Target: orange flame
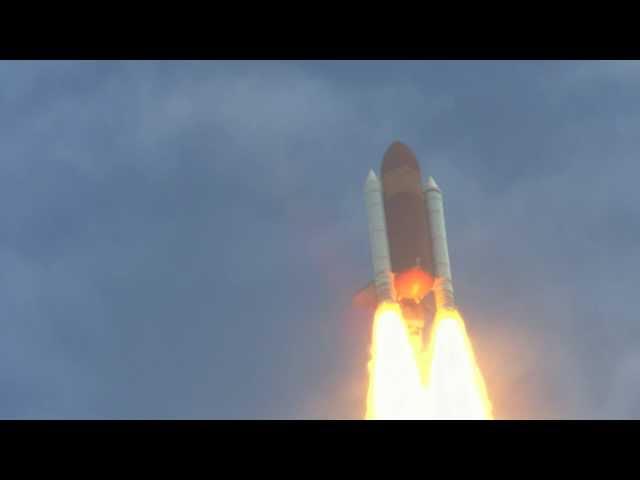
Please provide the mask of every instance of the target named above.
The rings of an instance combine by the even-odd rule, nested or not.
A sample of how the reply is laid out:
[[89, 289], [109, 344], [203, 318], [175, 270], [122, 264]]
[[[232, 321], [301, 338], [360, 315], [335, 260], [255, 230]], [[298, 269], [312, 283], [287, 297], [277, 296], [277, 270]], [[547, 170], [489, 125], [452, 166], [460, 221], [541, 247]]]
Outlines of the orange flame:
[[475, 357], [463, 320], [457, 311], [443, 311], [437, 313], [428, 347], [424, 352], [420, 350], [421, 339], [410, 337], [399, 305], [394, 303], [382, 303], [375, 314], [369, 371], [370, 376], [365, 419], [492, 419], [492, 409], [483, 378]]
[[422, 299], [432, 288], [434, 281], [432, 277], [418, 266], [416, 266], [394, 276], [394, 287], [397, 300], [410, 299], [419, 304]]

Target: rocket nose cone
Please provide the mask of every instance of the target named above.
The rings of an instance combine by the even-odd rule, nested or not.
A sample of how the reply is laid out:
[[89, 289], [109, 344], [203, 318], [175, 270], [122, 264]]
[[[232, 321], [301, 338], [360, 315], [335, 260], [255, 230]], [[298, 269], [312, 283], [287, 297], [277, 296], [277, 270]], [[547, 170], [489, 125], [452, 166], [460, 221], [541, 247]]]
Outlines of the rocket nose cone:
[[373, 170], [370, 170], [369, 174], [367, 176], [365, 183], [365, 190], [378, 189], [380, 189], [380, 183], [378, 179]]
[[383, 174], [391, 170], [394, 170], [398, 168], [407, 167], [419, 172], [420, 171], [418, 163], [414, 153], [403, 143], [395, 141], [389, 147], [385, 153], [382, 164], [381, 170]]
[[436, 182], [435, 181], [434, 177], [430, 176], [429, 176], [426, 183], [425, 184], [425, 189], [428, 190], [440, 190]]

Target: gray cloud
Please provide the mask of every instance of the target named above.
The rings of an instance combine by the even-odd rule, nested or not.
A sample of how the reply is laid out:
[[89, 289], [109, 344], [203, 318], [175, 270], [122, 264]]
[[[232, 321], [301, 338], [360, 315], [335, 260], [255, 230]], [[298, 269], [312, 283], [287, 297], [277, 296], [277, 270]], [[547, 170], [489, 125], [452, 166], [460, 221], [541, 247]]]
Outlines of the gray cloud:
[[0, 339], [0, 418], [350, 418], [361, 414], [366, 376], [368, 320], [348, 309], [351, 294], [369, 279], [370, 269], [362, 188], [367, 169], [378, 168], [385, 148], [395, 138], [413, 147], [426, 174], [433, 174], [444, 189], [455, 285], [500, 415], [506, 418], [638, 418], [640, 397], [636, 385], [640, 330], [636, 321], [635, 274], [638, 270], [637, 112], [636, 62], [5, 62], [0, 65], [0, 300], [4, 310]]

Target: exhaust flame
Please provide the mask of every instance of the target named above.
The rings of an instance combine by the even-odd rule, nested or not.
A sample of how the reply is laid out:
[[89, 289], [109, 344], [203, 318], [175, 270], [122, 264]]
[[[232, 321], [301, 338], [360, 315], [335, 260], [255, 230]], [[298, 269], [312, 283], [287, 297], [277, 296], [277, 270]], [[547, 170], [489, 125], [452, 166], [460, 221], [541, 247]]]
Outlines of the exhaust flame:
[[429, 344], [425, 352], [420, 351], [420, 339], [410, 337], [399, 305], [394, 303], [381, 303], [375, 314], [369, 370], [370, 378], [365, 419], [492, 419], [492, 410], [482, 374], [478, 366], [463, 320], [456, 310], [438, 312], [432, 330]]
[[457, 310], [445, 310], [437, 313], [429, 345], [426, 354], [426, 364], [428, 368], [426, 377], [428, 394], [433, 407], [433, 417], [441, 419], [492, 419], [492, 408], [481, 371], [477, 363], [473, 349], [463, 320]]
[[372, 344], [372, 357], [369, 365], [370, 375], [370, 381], [368, 394], [366, 419], [411, 419], [421, 415], [421, 411], [424, 405], [424, 393], [421, 383], [421, 377], [419, 367], [402, 316], [400, 306], [394, 303], [382, 303], [378, 308], [375, 314]]

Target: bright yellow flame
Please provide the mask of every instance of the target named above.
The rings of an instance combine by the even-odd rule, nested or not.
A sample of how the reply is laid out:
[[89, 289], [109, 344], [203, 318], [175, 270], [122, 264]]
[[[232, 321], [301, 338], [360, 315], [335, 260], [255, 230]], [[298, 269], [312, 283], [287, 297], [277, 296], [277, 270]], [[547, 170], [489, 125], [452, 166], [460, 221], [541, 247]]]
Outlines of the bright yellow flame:
[[476, 360], [472, 345], [463, 320], [457, 310], [445, 310], [437, 312], [430, 341], [425, 356], [426, 378], [428, 394], [434, 417], [440, 419], [492, 419], [492, 408], [482, 374]]
[[492, 419], [492, 410], [482, 375], [477, 363], [463, 320], [456, 310], [447, 310], [437, 313], [427, 351], [423, 353], [418, 350], [419, 339], [410, 338], [399, 304], [383, 303], [378, 307], [374, 320], [371, 359], [369, 366], [370, 379], [365, 419]]
[[399, 305], [395, 303], [382, 303], [377, 309], [374, 320], [371, 357], [369, 365], [370, 378], [367, 405], [366, 419], [411, 419], [420, 416], [424, 403], [424, 391], [421, 384], [421, 376], [414, 352]]

